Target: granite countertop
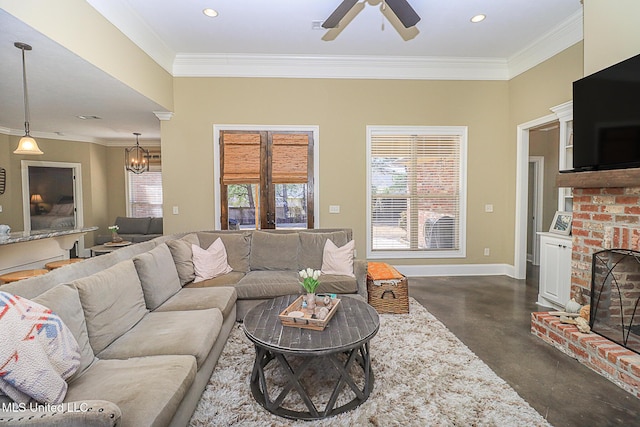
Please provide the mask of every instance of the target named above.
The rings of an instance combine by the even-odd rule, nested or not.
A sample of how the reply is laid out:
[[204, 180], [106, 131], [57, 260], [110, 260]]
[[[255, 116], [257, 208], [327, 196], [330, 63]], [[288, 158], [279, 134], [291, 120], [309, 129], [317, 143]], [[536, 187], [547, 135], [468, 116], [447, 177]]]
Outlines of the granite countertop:
[[79, 229], [41, 230], [37, 230], [28, 232], [22, 231], [12, 232], [5, 235], [0, 235], [0, 245], [5, 245], [15, 243], [24, 242], [55, 237], [89, 232], [97, 230], [98, 226], [92, 226]]

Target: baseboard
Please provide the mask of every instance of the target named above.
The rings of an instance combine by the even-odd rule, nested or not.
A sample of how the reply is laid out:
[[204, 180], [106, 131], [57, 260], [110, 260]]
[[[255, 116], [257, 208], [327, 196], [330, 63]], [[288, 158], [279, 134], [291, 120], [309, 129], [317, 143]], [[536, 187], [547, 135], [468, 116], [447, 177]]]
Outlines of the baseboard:
[[446, 265], [393, 265], [397, 270], [408, 277], [443, 276], [475, 276], [504, 275], [511, 277], [515, 277], [514, 266], [506, 264], [448, 264]]

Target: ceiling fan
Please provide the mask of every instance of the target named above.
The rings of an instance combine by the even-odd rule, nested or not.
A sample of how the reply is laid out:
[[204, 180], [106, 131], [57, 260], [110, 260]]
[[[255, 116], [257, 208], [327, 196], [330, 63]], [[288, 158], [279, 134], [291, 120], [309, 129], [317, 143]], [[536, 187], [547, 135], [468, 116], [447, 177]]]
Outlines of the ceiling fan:
[[[387, 5], [406, 29], [414, 26], [420, 21], [420, 17], [406, 0], [382, 0], [382, 5], [383, 11]], [[359, 0], [344, 0], [325, 21], [321, 26], [327, 29], [337, 28], [340, 22], [354, 7]], [[369, 0], [364, 0], [360, 6], [362, 8], [364, 7], [364, 3]]]

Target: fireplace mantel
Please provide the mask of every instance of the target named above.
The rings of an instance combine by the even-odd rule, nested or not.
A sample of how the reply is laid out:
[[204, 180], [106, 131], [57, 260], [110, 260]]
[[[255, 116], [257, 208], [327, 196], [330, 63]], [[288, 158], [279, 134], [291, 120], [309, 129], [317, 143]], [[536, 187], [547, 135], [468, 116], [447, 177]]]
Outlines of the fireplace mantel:
[[609, 170], [579, 172], [559, 173], [556, 177], [556, 186], [561, 187], [586, 188], [601, 188], [624, 187], [640, 187], [640, 168], [627, 169]]

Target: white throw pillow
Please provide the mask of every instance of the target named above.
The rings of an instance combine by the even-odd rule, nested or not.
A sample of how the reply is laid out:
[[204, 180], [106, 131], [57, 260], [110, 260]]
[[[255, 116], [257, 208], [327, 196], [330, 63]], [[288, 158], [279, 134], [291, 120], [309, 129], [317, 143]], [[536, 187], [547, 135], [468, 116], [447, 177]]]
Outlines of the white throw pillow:
[[323, 274], [345, 275], [346, 276], [355, 277], [353, 270], [353, 263], [355, 244], [354, 240], [352, 240], [343, 246], [339, 248], [329, 239], [327, 239], [323, 251], [323, 258], [321, 270], [322, 275]]
[[192, 243], [193, 260], [195, 275], [194, 283], [213, 278], [231, 272], [232, 268], [228, 265], [226, 249], [221, 239], [218, 238], [205, 250]]

